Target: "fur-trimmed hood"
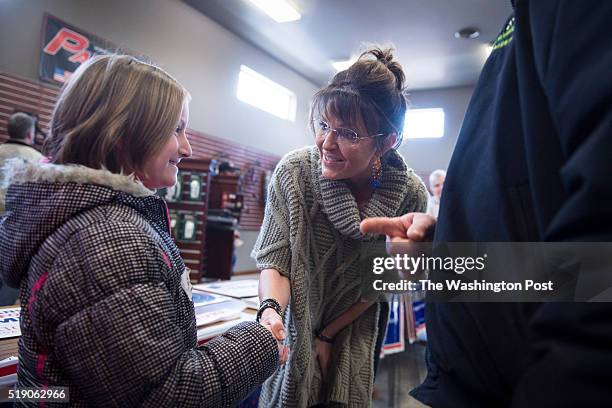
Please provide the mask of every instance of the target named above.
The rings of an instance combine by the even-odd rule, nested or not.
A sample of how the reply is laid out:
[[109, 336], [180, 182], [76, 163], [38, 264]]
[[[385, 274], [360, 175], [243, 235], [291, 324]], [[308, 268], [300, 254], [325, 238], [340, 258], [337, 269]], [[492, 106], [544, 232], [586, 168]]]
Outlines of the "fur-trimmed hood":
[[132, 176], [115, 174], [105, 170], [96, 170], [82, 166], [33, 163], [17, 159], [8, 161], [3, 169], [6, 192], [6, 212], [0, 220], [0, 274], [7, 285], [16, 287], [27, 270], [32, 259], [44, 241], [59, 228], [76, 217], [92, 209], [121, 205], [133, 208], [142, 216], [151, 222], [166, 228], [166, 209], [164, 201]]
[[61, 165], [46, 163], [36, 163], [18, 158], [8, 160], [2, 170], [4, 177], [2, 186], [0, 188], [6, 189], [13, 184], [21, 184], [30, 182], [53, 183], [61, 183], [94, 184], [107, 187], [130, 194], [141, 197], [152, 195], [154, 192], [145, 187], [142, 183], [135, 178], [133, 174], [127, 175], [113, 173], [107, 170], [98, 170], [80, 165]]

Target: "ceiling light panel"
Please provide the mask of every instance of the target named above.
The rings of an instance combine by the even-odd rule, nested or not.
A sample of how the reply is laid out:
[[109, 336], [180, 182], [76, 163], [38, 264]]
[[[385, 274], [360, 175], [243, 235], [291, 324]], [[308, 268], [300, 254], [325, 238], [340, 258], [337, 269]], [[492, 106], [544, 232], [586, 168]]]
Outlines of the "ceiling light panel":
[[277, 22], [280, 23], [295, 21], [300, 19], [301, 15], [293, 4], [286, 0], [247, 0], [252, 4], [256, 6]]

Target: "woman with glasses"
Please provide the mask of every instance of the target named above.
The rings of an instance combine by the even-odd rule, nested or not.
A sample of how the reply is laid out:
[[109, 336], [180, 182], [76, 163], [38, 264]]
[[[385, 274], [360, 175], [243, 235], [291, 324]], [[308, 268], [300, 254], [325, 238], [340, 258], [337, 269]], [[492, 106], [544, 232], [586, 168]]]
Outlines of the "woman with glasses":
[[376, 357], [379, 353], [388, 317], [388, 309], [385, 304], [361, 301], [361, 276], [357, 262], [363, 244], [376, 238], [360, 234], [359, 225], [363, 218], [378, 216], [394, 217], [410, 212], [424, 212], [428, 195], [422, 181], [409, 169], [395, 149], [400, 143], [407, 102], [404, 90], [404, 72], [390, 51], [376, 48], [364, 52], [350, 68], [335, 75], [330, 84], [317, 92], [311, 104], [310, 121], [315, 145], [289, 153], [279, 163], [270, 182], [264, 222], [253, 253], [261, 273], [259, 291], [261, 303], [258, 319], [271, 327], [277, 339], [286, 341], [289, 348], [289, 360], [264, 385], [260, 400], [260, 407], [369, 406], [372, 392]]

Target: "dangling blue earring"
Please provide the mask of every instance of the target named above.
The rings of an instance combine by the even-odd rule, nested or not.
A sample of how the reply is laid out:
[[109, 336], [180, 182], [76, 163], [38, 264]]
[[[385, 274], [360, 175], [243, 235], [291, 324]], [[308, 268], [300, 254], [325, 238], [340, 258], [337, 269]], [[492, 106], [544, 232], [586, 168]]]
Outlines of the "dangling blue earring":
[[381, 185], [382, 171], [382, 167], [381, 163], [380, 158], [377, 158], [375, 162], [373, 163], [371, 171], [370, 183], [371, 185], [374, 189], [378, 189]]

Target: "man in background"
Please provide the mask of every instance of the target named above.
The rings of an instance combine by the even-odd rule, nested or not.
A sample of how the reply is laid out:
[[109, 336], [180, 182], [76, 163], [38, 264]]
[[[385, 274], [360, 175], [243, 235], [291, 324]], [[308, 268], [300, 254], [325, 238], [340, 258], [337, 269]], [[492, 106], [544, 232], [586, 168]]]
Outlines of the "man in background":
[[[17, 112], [10, 116], [7, 126], [9, 138], [4, 144], [0, 145], [0, 216], [3, 215], [5, 208], [5, 191], [3, 187], [4, 177], [4, 165], [7, 160], [15, 158], [22, 158], [26, 160], [37, 161], [43, 157], [37, 150], [32, 147], [36, 131], [36, 119], [27, 113]], [[15, 303], [18, 293], [18, 289], [6, 287], [0, 279], [0, 306], [11, 305]]]
[[428, 200], [427, 210], [426, 213], [437, 219], [439, 211], [441, 194], [442, 194], [443, 186], [446, 177], [446, 173], [443, 169], [439, 169], [432, 172], [429, 177], [429, 184], [431, 195]]
[[[4, 172], [3, 168], [6, 161], [13, 158], [22, 158], [26, 160], [38, 161], [43, 157], [37, 150], [32, 147], [34, 140], [36, 129], [36, 119], [27, 113], [17, 112], [10, 116], [7, 127], [9, 138], [4, 144], [0, 145], [0, 186], [4, 179]], [[0, 187], [0, 216], [4, 211], [5, 192]]]

